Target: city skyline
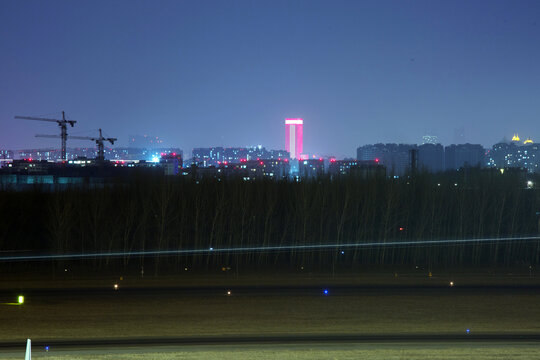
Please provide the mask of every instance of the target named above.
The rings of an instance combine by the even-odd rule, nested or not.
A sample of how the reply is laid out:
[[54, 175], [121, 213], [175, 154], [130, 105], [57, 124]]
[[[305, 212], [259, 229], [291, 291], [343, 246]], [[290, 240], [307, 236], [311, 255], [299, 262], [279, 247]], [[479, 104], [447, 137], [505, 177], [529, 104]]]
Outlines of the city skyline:
[[100, 128], [123, 142], [131, 134], [151, 133], [164, 138], [168, 145], [189, 149], [200, 146], [219, 145], [228, 146], [265, 144], [268, 148], [282, 148], [282, 118], [309, 118], [309, 125], [304, 134], [304, 152], [353, 157], [355, 146], [377, 142], [418, 143], [423, 135], [437, 135], [442, 144], [473, 142], [488, 147], [515, 132], [540, 139], [538, 124], [540, 85], [540, 48], [540, 33], [536, 17], [539, 2], [490, 1], [437, 3], [427, 1], [374, 3], [340, 1], [331, 5], [323, 1], [253, 3], [241, 0], [237, 3], [209, 2], [210, 6], [197, 3], [163, 1], [156, 5], [144, 2], [84, 2], [76, 6], [70, 2], [5, 1], [0, 4], [0, 50], [7, 55], [0, 58], [4, 76], [0, 89], [1, 148], [51, 147], [55, 142], [33, 138], [36, 133], [56, 133], [50, 125], [12, 120], [14, 115], [58, 115], [62, 110], [78, 123], [71, 133], [78, 136]]

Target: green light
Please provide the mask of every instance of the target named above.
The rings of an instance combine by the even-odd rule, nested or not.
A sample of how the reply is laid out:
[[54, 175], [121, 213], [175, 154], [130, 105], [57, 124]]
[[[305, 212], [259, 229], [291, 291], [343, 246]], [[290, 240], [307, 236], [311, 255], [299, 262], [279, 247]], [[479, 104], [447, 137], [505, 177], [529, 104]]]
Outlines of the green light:
[[18, 304], [22, 305], [24, 302], [24, 296], [20, 295], [18, 297]]

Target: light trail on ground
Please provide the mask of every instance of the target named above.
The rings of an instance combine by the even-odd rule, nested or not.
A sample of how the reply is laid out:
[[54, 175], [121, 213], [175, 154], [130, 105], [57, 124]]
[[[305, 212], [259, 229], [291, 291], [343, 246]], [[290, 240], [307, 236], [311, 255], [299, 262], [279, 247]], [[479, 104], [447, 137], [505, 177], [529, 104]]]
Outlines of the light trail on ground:
[[166, 256], [177, 255], [197, 255], [204, 254], [208, 255], [224, 253], [276, 252], [297, 250], [304, 251], [330, 250], [335, 249], [339, 250], [352, 249], [411, 246], [432, 247], [454, 245], [477, 245], [483, 243], [518, 242], [523, 241], [540, 241], [540, 236], [531, 236], [527, 237], [480, 238], [441, 240], [390, 241], [384, 242], [371, 242], [332, 244], [318, 244], [296, 245], [243, 247], [234, 247], [216, 248], [210, 247], [202, 249], [155, 250], [141, 251], [122, 251], [95, 253], [46, 254], [24, 255], [0, 256], [0, 261], [19, 261], [42, 260], [56, 260], [90, 258], [116, 257], [135, 256], [157, 256], [162, 255]]

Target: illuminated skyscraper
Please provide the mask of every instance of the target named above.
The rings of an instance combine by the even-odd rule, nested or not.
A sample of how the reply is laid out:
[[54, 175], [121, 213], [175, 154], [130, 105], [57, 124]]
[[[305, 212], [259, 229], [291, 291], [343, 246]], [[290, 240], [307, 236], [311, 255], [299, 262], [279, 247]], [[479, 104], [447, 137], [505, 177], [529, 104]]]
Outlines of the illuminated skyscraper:
[[295, 159], [299, 159], [303, 151], [303, 119], [295, 118], [297, 119], [285, 119], [286, 135], [285, 133], [286, 143], [286, 149], [290, 154], [291, 158]]

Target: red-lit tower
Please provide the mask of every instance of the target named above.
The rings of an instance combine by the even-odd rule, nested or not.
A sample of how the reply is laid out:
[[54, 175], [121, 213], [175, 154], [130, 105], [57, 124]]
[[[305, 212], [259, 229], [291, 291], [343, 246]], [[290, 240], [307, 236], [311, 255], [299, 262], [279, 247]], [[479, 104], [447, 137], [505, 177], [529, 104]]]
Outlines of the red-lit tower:
[[286, 142], [286, 149], [290, 154], [291, 158], [296, 159], [300, 159], [303, 151], [303, 119], [297, 118], [292, 119], [285, 119], [285, 127], [286, 132], [285, 136]]

